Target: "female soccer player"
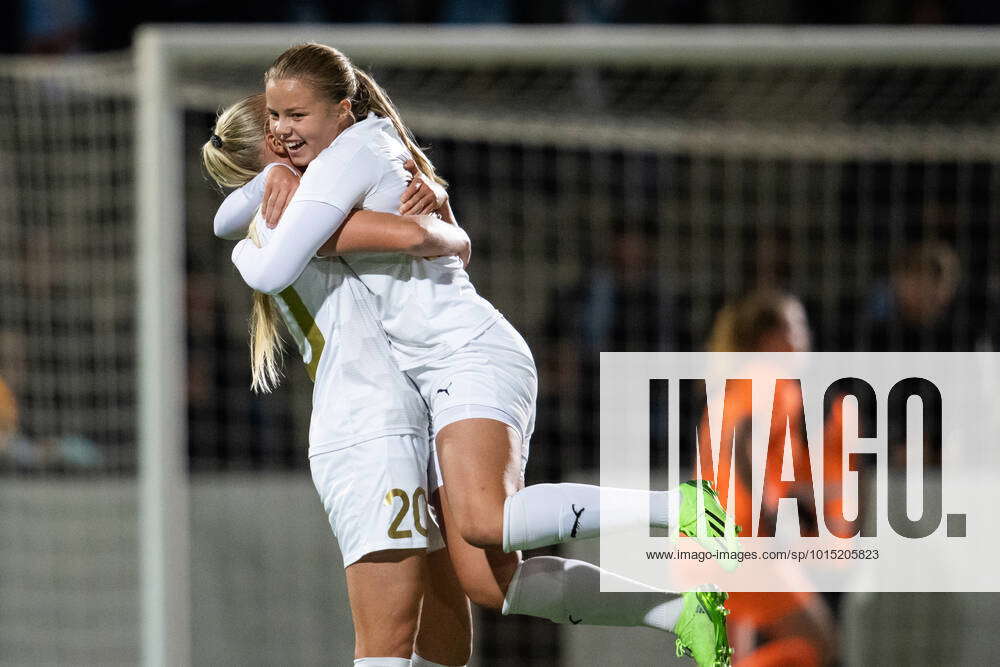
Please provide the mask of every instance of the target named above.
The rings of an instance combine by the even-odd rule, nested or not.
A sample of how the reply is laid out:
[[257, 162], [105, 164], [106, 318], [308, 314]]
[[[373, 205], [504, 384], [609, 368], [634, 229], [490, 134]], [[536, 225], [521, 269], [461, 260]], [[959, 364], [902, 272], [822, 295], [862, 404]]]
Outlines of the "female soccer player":
[[[415, 383], [431, 411], [435, 445], [445, 483], [440, 495], [447, 542], [465, 592], [477, 604], [502, 611], [543, 617], [561, 623], [633, 626], [642, 625], [678, 634], [678, 649], [692, 653], [700, 665], [726, 664], [729, 660], [722, 593], [710, 591], [681, 595], [654, 591], [633, 595], [601, 596], [599, 590], [600, 569], [588, 563], [552, 557], [521, 560], [517, 551], [596, 535], [600, 524], [600, 488], [574, 484], [549, 484], [523, 488], [523, 475], [533, 423], [537, 373], [527, 344], [493, 306], [476, 294], [460, 261], [450, 256], [429, 261], [394, 256], [362, 255], [344, 260], [364, 288], [357, 292], [361, 307], [373, 312], [387, 333], [397, 366]], [[291, 284], [352, 209], [392, 211], [405, 184], [400, 164], [411, 156], [425, 174], [434, 175], [433, 166], [414, 143], [388, 97], [366, 73], [354, 67], [342, 53], [324, 45], [306, 44], [289, 49], [276, 60], [264, 78], [273, 134], [284, 143], [292, 163], [309, 167], [269, 244], [261, 249], [244, 240], [234, 250], [232, 259], [251, 288], [274, 294]], [[682, 531], [694, 532], [699, 494], [707, 508], [725, 514], [710, 487], [690, 484], [670, 492], [604, 491], [624, 495], [641, 494], [651, 505], [654, 525], [665, 527], [672, 506], [679, 507]], [[626, 525], [629, 517], [611, 517]]]
[[[807, 667], [819, 667], [835, 660], [835, 641], [832, 615], [825, 600], [817, 592], [733, 593], [728, 602], [733, 614], [729, 617], [742, 657], [740, 663], [752, 667], [774, 667], [791, 664]], [[719, 313], [714, 322], [708, 345], [710, 352], [809, 352], [811, 335], [805, 309], [800, 301], [792, 295], [773, 290], [760, 289], [726, 305]], [[840, 451], [825, 451], [824, 499], [836, 506], [834, 515], [842, 516]], [[737, 521], [749, 526], [752, 520], [752, 477], [749, 470], [737, 466], [734, 488], [737, 498], [735, 509]], [[735, 423], [752, 417], [739, 411], [750, 402], [727, 390], [725, 409]], [[819, 520], [813, 498], [798, 498], [800, 520], [815, 523]], [[825, 423], [826, 433], [842, 431], [840, 401]], [[778, 502], [765, 488], [762, 512], [776, 515]], [[746, 448], [746, 455], [736, 460], [751, 461], [752, 442], [747, 438], [736, 442], [736, 447]], [[790, 430], [790, 447], [802, 447], [801, 436], [796, 428]], [[782, 570], [778, 568], [767, 576], [783, 578]], [[707, 414], [700, 426], [704, 433], [708, 429]], [[832, 442], [834, 438], [824, 437], [824, 443]]]
[[[444, 549], [429, 556], [425, 573], [423, 551], [428, 548], [436, 528], [427, 516], [428, 426], [426, 409], [419, 395], [396, 369], [383, 333], [371, 314], [359, 309], [351, 293], [357, 280], [337, 259], [311, 260], [294, 283], [272, 298], [255, 292], [252, 319], [253, 388], [269, 392], [279, 380], [275, 305], [299, 347], [315, 385], [310, 433], [310, 465], [314, 481], [342, 550], [356, 635], [356, 664], [380, 667], [412, 665], [463, 664], [468, 661], [471, 639], [469, 608]], [[230, 187], [244, 183], [267, 162], [287, 175], [295, 171], [265, 137], [266, 119], [263, 94], [236, 103], [220, 115], [211, 140], [202, 148], [205, 167], [216, 182]], [[326, 253], [374, 250], [436, 254], [466, 251], [469, 242], [463, 233], [438, 219], [404, 218], [360, 211], [324, 247]], [[247, 229], [248, 208], [243, 193], [234, 193], [216, 216], [216, 233], [226, 237]], [[258, 214], [250, 228], [250, 237], [265, 241], [271, 233]], [[426, 228], [439, 230], [428, 237], [418, 233]]]

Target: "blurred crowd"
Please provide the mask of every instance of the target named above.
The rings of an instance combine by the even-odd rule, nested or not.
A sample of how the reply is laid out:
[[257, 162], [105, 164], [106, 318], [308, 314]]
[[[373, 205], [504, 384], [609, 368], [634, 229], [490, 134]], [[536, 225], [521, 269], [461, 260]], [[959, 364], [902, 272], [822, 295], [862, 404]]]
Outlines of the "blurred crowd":
[[144, 23], [203, 22], [249, 23], [283, 23], [306, 22], [416, 24], [547, 24], [574, 23], [675, 24], [1000, 24], [1000, 5], [972, 0], [880, 0], [840, 3], [826, 1], [807, 3], [779, 0], [758, 3], [747, 0], [665, 0], [658, 2], [631, 0], [429, 0], [423, 2], [378, 0], [358, 3], [336, 3], [325, 0], [292, 0], [276, 3], [252, 0], [203, 3], [192, 0], [167, 0], [155, 3], [136, 3], [123, 0], [11, 0], [0, 28], [0, 53], [64, 53], [123, 49], [129, 47], [135, 27]]
[[[555, 291], [551, 299], [542, 347], [535, 352], [542, 371], [539, 401], [540, 442], [571, 445], [577, 451], [590, 452], [585, 464], [596, 467], [598, 451], [595, 434], [599, 432], [599, 351], [608, 351], [878, 351], [996, 351], [1000, 345], [1000, 305], [994, 303], [996, 295], [984, 296], [986, 277], [969, 275], [952, 244], [941, 240], [915, 241], [892, 259], [887, 274], [871, 283], [866, 291], [833, 312], [822, 312], [821, 306], [771, 284], [753, 285], [717, 306], [717, 316], [710, 332], [698, 332], [691, 324], [688, 296], [660, 291], [654, 277], [659, 269], [652, 240], [638, 232], [626, 232], [616, 239], [605, 262], [572, 289]], [[834, 333], [818, 337], [809, 325], [811, 319], [837, 318], [838, 326], [821, 328]], [[560, 408], [569, 399], [578, 406], [571, 414], [585, 419], [569, 422], [559, 419]], [[540, 481], [556, 473], [559, 461], [553, 461], [553, 469], [534, 470]]]

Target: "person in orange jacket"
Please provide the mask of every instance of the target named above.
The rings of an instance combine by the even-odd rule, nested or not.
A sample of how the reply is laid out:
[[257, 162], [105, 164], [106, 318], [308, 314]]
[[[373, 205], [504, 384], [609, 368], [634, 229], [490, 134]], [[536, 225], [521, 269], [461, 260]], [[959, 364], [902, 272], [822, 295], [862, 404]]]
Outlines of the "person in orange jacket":
[[[738, 667], [819, 666], [835, 660], [835, 631], [831, 612], [824, 598], [817, 592], [731, 593], [727, 606], [733, 611], [728, 619]], [[712, 352], [800, 352], [809, 350], [811, 336], [804, 307], [795, 296], [773, 290], [758, 290], [726, 306], [717, 314], [707, 349]], [[737, 465], [735, 484], [735, 519], [738, 526], [752, 526], [752, 503], [750, 471]], [[825, 483], [835, 493], [823, 493], [824, 501], [840, 505], [840, 452], [824, 453]], [[735, 392], [727, 388], [726, 407], [736, 418], [736, 423], [751, 416], [731, 412], [751, 405], [749, 398], [740, 394], [741, 389], [737, 386]], [[799, 501], [800, 520], [807, 522], [819, 520], [812, 499]], [[776, 512], [778, 499], [764, 489], [763, 512]], [[824, 428], [840, 428], [840, 410], [838, 406], [828, 417]], [[777, 395], [774, 401], [799, 401], [798, 397]], [[736, 447], [753, 447], [748, 436], [743, 442], [737, 441]], [[707, 414], [700, 424], [700, 432], [707, 435]], [[736, 456], [737, 461], [751, 461], [749, 456]], [[712, 478], [711, 471], [702, 470], [703, 478]], [[757, 460], [763, 459], [764, 453], [758, 452]]]

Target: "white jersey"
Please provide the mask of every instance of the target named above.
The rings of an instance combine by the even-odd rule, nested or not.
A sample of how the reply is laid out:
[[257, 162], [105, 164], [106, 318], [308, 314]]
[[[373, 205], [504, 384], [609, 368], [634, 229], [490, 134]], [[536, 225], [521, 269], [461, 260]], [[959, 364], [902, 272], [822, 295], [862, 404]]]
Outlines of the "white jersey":
[[[385, 335], [378, 323], [359, 299], [359, 292], [365, 289], [341, 261], [332, 259], [313, 259], [291, 286], [272, 296], [285, 323], [301, 354], [314, 385], [309, 438], [309, 457], [390, 435], [412, 435], [426, 439], [428, 432], [427, 409], [421, 397], [396, 366]], [[254, 221], [263, 244], [275, 232], [267, 228], [258, 211]]]
[[[427, 260], [389, 253], [366, 253], [347, 256], [344, 261], [367, 289], [359, 306], [370, 305], [390, 338], [393, 354], [400, 370], [408, 370], [448, 356], [494, 324], [501, 315], [492, 305], [477, 294], [459, 258], [453, 256]], [[371, 114], [345, 130], [311, 162], [295, 195], [295, 200], [321, 202], [343, 211], [358, 209], [395, 213], [410, 177], [402, 165], [411, 157], [388, 119]]]

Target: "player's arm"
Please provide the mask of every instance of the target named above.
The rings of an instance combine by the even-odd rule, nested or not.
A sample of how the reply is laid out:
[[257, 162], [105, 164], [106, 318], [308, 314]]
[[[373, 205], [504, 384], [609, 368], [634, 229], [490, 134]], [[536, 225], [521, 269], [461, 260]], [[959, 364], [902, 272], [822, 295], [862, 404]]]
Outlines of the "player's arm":
[[[319, 256], [332, 256], [356, 252], [396, 252], [423, 257], [446, 255], [468, 256], [471, 251], [470, 242], [465, 232], [448, 229], [439, 218], [425, 214], [447, 202], [447, 194], [441, 186], [417, 171], [414, 163], [410, 161], [403, 166], [413, 174], [413, 179], [401, 198], [401, 208], [421, 210], [417, 214], [397, 216], [367, 211], [354, 211], [344, 220], [343, 225], [320, 249]], [[233, 228], [236, 233], [245, 233], [245, 216], [254, 212], [253, 205], [259, 203], [262, 213], [271, 228], [276, 227], [277, 222], [298, 186], [298, 173], [292, 170], [277, 169], [268, 174], [264, 172], [237, 192], [242, 196], [232, 197], [234, 206], [222, 208], [217, 216], [217, 227]], [[227, 219], [239, 222], [239, 226], [233, 222], [218, 222]]]
[[[217, 237], [236, 241], [246, 235], [249, 225], [258, 207], [269, 198], [273, 199], [282, 195], [289, 198], [297, 186], [298, 176], [296, 171], [283, 163], [275, 162], [268, 165], [248, 183], [230, 193], [220, 206], [214, 218], [214, 232]], [[280, 164], [283, 168], [274, 170]]]
[[[314, 160], [287, 208], [274, 234], [266, 246], [259, 248], [246, 239], [237, 244], [232, 255], [232, 260], [249, 286], [258, 291], [275, 294], [291, 285], [325, 242], [340, 228], [355, 205], [381, 176], [378, 157], [367, 147], [362, 147], [343, 159], [332, 152], [325, 161]], [[423, 227], [424, 236], [409, 244], [411, 252], [428, 252], [442, 242], [453, 242], [454, 238], [441, 238], [440, 233]]]
[[448, 223], [433, 215], [398, 215], [361, 210], [352, 212], [339, 229], [319, 250], [319, 256], [328, 256], [359, 252], [398, 252], [418, 257], [429, 257], [445, 255], [457, 255], [465, 260], [471, 252], [471, 243], [467, 234], [455, 225]]
[[232, 255], [233, 261], [247, 285], [258, 291], [270, 294], [277, 294], [294, 282], [319, 249], [342, 224], [348, 213], [335, 206], [319, 201], [301, 200], [292, 202], [285, 211], [280, 224], [267, 244], [259, 248], [249, 239], [244, 239], [235, 245]]
[[[232, 259], [247, 285], [258, 291], [271, 294], [279, 293], [294, 282], [308, 263], [333, 234], [342, 229], [347, 213], [327, 203], [305, 200], [290, 204], [270, 241], [263, 247], [257, 247], [248, 239], [243, 240], [234, 247]], [[406, 220], [392, 214], [382, 214], [366, 211], [362, 219], [365, 225], [374, 225], [373, 230], [349, 235], [348, 241], [354, 238], [353, 244], [344, 242], [343, 249], [400, 251], [417, 256], [430, 256], [442, 254], [457, 254], [465, 260], [469, 252], [469, 239], [460, 228], [429, 216], [416, 216]]]
[[[270, 171], [274, 165], [285, 163], [277, 162], [269, 165], [248, 184], [234, 192], [239, 192], [243, 197], [232, 197], [233, 201], [223, 203], [229, 210], [219, 212], [216, 217], [217, 236], [220, 230], [233, 229], [233, 238], [240, 238], [246, 232], [246, 228], [255, 211], [254, 203], [260, 204], [262, 215], [270, 228], [275, 228], [284, 210], [290, 202], [298, 186], [300, 173], [294, 169]], [[411, 179], [400, 198], [399, 215], [421, 215], [439, 212], [448, 202], [447, 190], [442, 185], [420, 172], [412, 159], [402, 165], [411, 175]], [[370, 249], [360, 248], [340, 249], [340, 252], [353, 252]], [[396, 248], [386, 248], [387, 252]]]
[[353, 208], [378, 181], [381, 176], [379, 156], [366, 146], [354, 147], [345, 144], [339, 151], [333, 148], [312, 162], [268, 243], [260, 248], [245, 238], [233, 249], [232, 260], [246, 283], [255, 290], [271, 294], [278, 293], [293, 283], [323, 244], [338, 230]]
[[[413, 177], [401, 196], [399, 215], [394, 215], [369, 211], [353, 211], [343, 225], [319, 251], [320, 256], [332, 256], [354, 252], [398, 252], [419, 257], [432, 257], [446, 255], [458, 255], [467, 266], [471, 251], [471, 243], [467, 234], [455, 225], [448, 201], [448, 196], [444, 187], [419, 171], [413, 160], [409, 160], [402, 165]], [[443, 210], [451, 219], [445, 222], [439, 216]], [[439, 215], [425, 215], [437, 211]]]

